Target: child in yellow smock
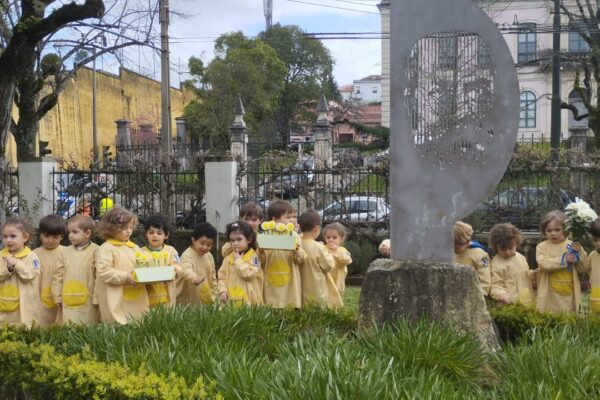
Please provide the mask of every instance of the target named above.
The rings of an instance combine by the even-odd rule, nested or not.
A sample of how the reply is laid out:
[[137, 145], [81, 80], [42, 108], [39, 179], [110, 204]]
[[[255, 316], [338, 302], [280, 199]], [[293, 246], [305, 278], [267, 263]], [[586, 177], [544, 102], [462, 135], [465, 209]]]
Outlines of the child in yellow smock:
[[473, 228], [469, 224], [459, 221], [454, 224], [453, 230], [454, 236], [454, 255], [453, 260], [455, 264], [470, 266], [476, 270], [479, 280], [480, 290], [485, 297], [489, 296], [491, 285], [490, 256], [479, 243], [471, 240], [473, 233]]
[[525, 257], [516, 251], [517, 247], [521, 244], [522, 240], [521, 232], [514, 225], [507, 223], [496, 224], [491, 230], [489, 242], [491, 249], [497, 254], [491, 261], [491, 288], [490, 297], [499, 302], [505, 304], [514, 303], [518, 302], [526, 306], [533, 307], [535, 304], [535, 295], [532, 284], [532, 273]]
[[149, 308], [149, 301], [145, 285], [137, 283], [134, 276], [134, 270], [136, 266], [136, 259], [135, 255], [139, 250], [138, 246], [129, 240], [134, 228], [137, 224], [137, 217], [129, 211], [119, 207], [115, 207], [103, 215], [98, 226], [98, 233], [105, 241], [96, 252], [96, 289], [99, 306], [101, 321], [122, 324], [126, 324], [129, 320], [141, 317]]
[[255, 252], [256, 246], [256, 233], [252, 226], [242, 221], [227, 225], [226, 235], [229, 239], [232, 251], [224, 260], [218, 272], [218, 287], [220, 299], [222, 303], [230, 302], [236, 306], [247, 305], [258, 306], [263, 304], [263, 271], [261, 267], [259, 255]]
[[348, 273], [348, 269], [347, 266], [352, 263], [352, 258], [350, 252], [345, 248], [342, 245], [346, 237], [346, 228], [341, 224], [336, 222], [328, 225], [323, 229], [323, 235], [327, 249], [333, 257], [335, 262], [335, 265], [331, 274], [342, 300], [345, 292], [345, 280]]
[[99, 246], [91, 241], [95, 223], [89, 215], [79, 214], [68, 220], [68, 237], [71, 244], [63, 252], [63, 265], [56, 270], [53, 277], [52, 290], [54, 301], [62, 310], [62, 322], [88, 325], [98, 323], [99, 319], [99, 312], [98, 305], [93, 303], [96, 277], [95, 258]]
[[589, 302], [589, 313], [598, 315], [600, 312], [600, 218], [597, 219], [591, 224], [590, 231], [592, 237], [594, 248], [590, 253], [586, 261], [586, 268], [589, 272], [590, 289]]
[[52, 284], [53, 276], [58, 268], [62, 268], [63, 264], [63, 252], [65, 247], [60, 244], [65, 234], [67, 229], [65, 221], [61, 216], [55, 215], [48, 215], [40, 220], [38, 231], [40, 240], [42, 245], [34, 250], [38, 256], [41, 265], [40, 270], [39, 285], [41, 304], [38, 321], [41, 326], [45, 327], [61, 321], [61, 314], [60, 309], [55, 302], [52, 293]]
[[[254, 202], [248, 202], [243, 205], [240, 209], [239, 216], [240, 221], [244, 222], [250, 225], [255, 233], [258, 233], [260, 225], [263, 220], [263, 210], [260, 205]], [[223, 258], [227, 257], [232, 251], [231, 244], [228, 240], [221, 248], [221, 253]]]
[[31, 250], [26, 244], [34, 230], [31, 224], [24, 219], [12, 217], [7, 219], [2, 228], [3, 242], [5, 247], [0, 252], [0, 324], [22, 324], [28, 326], [37, 323], [37, 318], [41, 304], [39, 290], [40, 261], [36, 253]]
[[301, 214], [298, 220], [299, 226], [302, 233], [302, 247], [306, 254], [306, 257], [300, 267], [301, 280], [302, 284], [302, 305], [316, 304], [323, 307], [332, 308], [338, 308], [343, 305], [342, 300], [332, 275], [332, 272], [335, 266], [335, 262], [333, 257], [324, 244], [316, 241], [316, 238], [320, 235], [321, 227], [321, 217], [314, 211], [310, 210]]
[[576, 255], [569, 252], [567, 246], [573, 243], [565, 237], [564, 224], [566, 217], [563, 212], [556, 210], [548, 213], [543, 217], [540, 223], [540, 229], [547, 239], [536, 246], [536, 259], [538, 266], [538, 276], [537, 309], [541, 311], [571, 313], [578, 313], [581, 302], [581, 291], [579, 278], [577, 272], [586, 272], [587, 254], [577, 245], [573, 246], [579, 248], [579, 262]]
[[[175, 306], [177, 296], [175, 282], [176, 277], [181, 274], [180, 259], [177, 250], [172, 246], [165, 244], [165, 240], [169, 238], [170, 228], [168, 220], [162, 215], [156, 214], [147, 218], [144, 224], [145, 235], [147, 240], [147, 245], [141, 248], [141, 254], [147, 255], [150, 266], [173, 266], [175, 270], [175, 275], [173, 281], [152, 283], [145, 285], [148, 293], [150, 307], [155, 307], [160, 305]], [[152, 264], [153, 260], [158, 260], [155, 265]]]
[[[301, 279], [299, 265], [303, 262], [306, 255], [302, 247], [301, 240], [296, 232], [291, 232], [297, 245], [296, 250], [264, 249], [259, 248], [258, 250], [261, 255], [261, 259], [265, 276], [264, 289], [264, 298], [265, 304], [274, 308], [284, 308], [289, 307], [300, 308], [302, 304], [302, 296]], [[275, 200], [270, 203], [267, 210], [268, 217], [276, 223], [286, 224], [293, 223], [295, 212], [294, 208], [289, 202], [281, 200]]]
[[215, 264], [214, 259], [210, 251], [217, 237], [217, 231], [210, 223], [201, 223], [195, 227], [191, 237], [192, 245], [184, 251], [181, 257], [181, 266], [182, 272], [177, 284], [181, 286], [181, 292], [177, 299], [177, 303], [192, 304], [211, 304], [215, 301], [217, 294], [217, 282]]

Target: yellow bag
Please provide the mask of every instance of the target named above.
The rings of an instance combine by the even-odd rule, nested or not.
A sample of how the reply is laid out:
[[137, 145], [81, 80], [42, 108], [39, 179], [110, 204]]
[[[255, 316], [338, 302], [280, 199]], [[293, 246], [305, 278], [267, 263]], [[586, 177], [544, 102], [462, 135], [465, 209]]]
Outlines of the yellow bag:
[[211, 304], [213, 303], [213, 299], [210, 286], [209, 286], [208, 282], [205, 281], [197, 287], [197, 296], [201, 303], [204, 304]]
[[550, 274], [550, 283], [553, 290], [557, 293], [564, 296], [573, 295], [573, 279], [572, 272], [565, 269], [563, 270], [555, 271]]
[[277, 287], [282, 287], [288, 285], [289, 281], [290, 281], [291, 269], [287, 262], [283, 260], [278, 260], [269, 264], [267, 270], [267, 279], [270, 284]]
[[56, 307], [56, 305], [53, 299], [52, 295], [51, 286], [46, 286], [48, 287], [43, 288], [40, 294], [41, 301], [44, 306], [49, 309], [52, 309]]
[[163, 282], [159, 282], [148, 285], [147, 287], [149, 299], [149, 304], [151, 307], [155, 307], [161, 304], [168, 303], [169, 301], [168, 289], [167, 285]]
[[589, 298], [589, 302], [590, 310], [593, 313], [599, 313], [600, 315], [600, 287], [598, 286], [592, 286]]
[[73, 307], [73, 308], [82, 306], [86, 304], [89, 298], [88, 290], [86, 286], [83, 282], [76, 280], [70, 280], [64, 284], [62, 294], [64, 306]]
[[0, 285], [0, 312], [9, 313], [15, 311], [19, 308], [19, 289], [17, 286], [10, 284]]
[[127, 284], [123, 286], [123, 299], [126, 301], [130, 302], [134, 302], [138, 300], [143, 296], [146, 291], [146, 289], [144, 285], [139, 285], [133, 286], [133, 287], [128, 284]]

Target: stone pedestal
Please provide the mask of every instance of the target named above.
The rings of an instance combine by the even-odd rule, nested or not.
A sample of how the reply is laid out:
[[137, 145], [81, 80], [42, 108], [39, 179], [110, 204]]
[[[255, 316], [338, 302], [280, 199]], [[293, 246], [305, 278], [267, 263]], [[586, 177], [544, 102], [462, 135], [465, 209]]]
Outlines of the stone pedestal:
[[359, 306], [359, 325], [363, 327], [394, 321], [401, 318], [412, 320], [423, 318], [443, 324], [452, 325], [460, 330], [471, 334], [481, 342], [483, 346], [491, 351], [498, 350], [499, 344], [483, 296], [480, 291], [477, 275], [473, 268], [438, 262], [411, 262], [380, 259], [373, 262], [367, 272], [362, 288]]
[[54, 177], [53, 173], [56, 167], [56, 159], [51, 157], [38, 157], [19, 162], [18, 170], [19, 178], [19, 196], [21, 202], [19, 212], [20, 216], [28, 219], [37, 227], [41, 218], [47, 215], [53, 214], [53, 201], [55, 200], [54, 187]]
[[206, 210], [207, 221], [217, 228], [218, 232], [225, 232], [226, 225], [239, 219], [239, 207], [238, 203], [239, 191], [237, 181], [238, 162], [229, 160], [206, 162], [205, 166]]

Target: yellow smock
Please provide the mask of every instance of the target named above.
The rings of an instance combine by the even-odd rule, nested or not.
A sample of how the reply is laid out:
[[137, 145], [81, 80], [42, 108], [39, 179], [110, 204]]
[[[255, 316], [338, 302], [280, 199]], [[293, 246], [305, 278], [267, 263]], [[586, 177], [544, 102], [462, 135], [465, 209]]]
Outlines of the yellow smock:
[[166, 252], [168, 255], [168, 261], [166, 265], [174, 267], [175, 273], [175, 279], [167, 282], [158, 282], [145, 285], [148, 293], [150, 307], [155, 307], [161, 304], [168, 306], [175, 306], [177, 294], [176, 291], [176, 278], [181, 275], [180, 259], [177, 250], [172, 246], [166, 244], [159, 250], [150, 249], [147, 245], [141, 248], [141, 252], [147, 254], [151, 260], [152, 253], [161, 252]]
[[302, 305], [316, 304], [323, 307], [334, 308], [338, 308], [343, 305], [342, 300], [331, 273], [335, 265], [334, 258], [323, 244], [318, 242], [313, 239], [302, 239], [302, 247], [306, 253], [306, 257], [300, 267], [300, 271], [302, 288]]
[[41, 265], [37, 254], [27, 247], [13, 255], [18, 261], [14, 267], [13, 272], [9, 272], [5, 259], [11, 255], [7, 248], [0, 250], [0, 324], [23, 324], [30, 327], [34, 323], [38, 323], [37, 319], [41, 305], [38, 282]]
[[123, 242], [109, 238], [96, 252], [96, 271], [97, 275], [96, 282], [97, 299], [99, 304], [100, 315], [103, 322], [114, 322], [125, 325], [129, 320], [141, 317], [149, 308], [149, 302], [145, 285], [141, 284], [131, 285], [125, 282], [136, 266], [135, 253], [140, 249], [131, 241]]
[[41, 264], [39, 279], [39, 286], [41, 305], [39, 310], [38, 321], [40, 325], [44, 327], [61, 321], [61, 313], [54, 300], [52, 294], [52, 283], [53, 277], [58, 268], [62, 268], [63, 262], [63, 253], [65, 246], [60, 245], [54, 249], [47, 249], [43, 247], [38, 247], [33, 251], [37, 254]]
[[595, 250], [590, 253], [586, 261], [585, 259], [586, 268], [589, 272], [590, 289], [589, 302], [589, 310], [590, 314], [600, 314], [600, 253]]
[[[302, 298], [301, 279], [299, 267], [306, 257], [305, 251], [301, 247], [296, 250], [260, 249], [258, 251], [261, 256], [265, 278], [263, 291], [265, 304], [274, 308], [284, 308], [289, 307], [300, 308], [302, 304]], [[296, 243], [300, 243], [300, 238], [296, 232], [291, 232], [295, 239]]]
[[98, 323], [99, 319], [99, 313], [98, 306], [93, 304], [96, 276], [95, 259], [96, 253], [99, 248], [97, 244], [90, 242], [87, 245], [78, 247], [71, 245], [63, 250], [63, 266], [58, 268], [53, 276], [52, 291], [55, 303], [62, 303], [62, 322], [88, 325]]
[[[181, 285], [181, 290], [177, 300], [178, 303], [191, 304], [211, 304], [215, 301], [217, 294], [217, 282], [215, 265], [213, 255], [209, 252], [201, 256], [192, 246], [184, 251], [181, 257], [181, 276], [178, 285]], [[200, 277], [205, 279], [199, 286], [192, 283]]]
[[516, 253], [516, 255], [507, 259], [496, 255], [491, 262], [491, 288], [490, 297], [497, 300], [501, 295], [507, 295], [511, 304], [519, 302], [526, 306], [534, 307], [535, 303], [535, 294], [533, 290], [531, 279], [531, 273], [526, 259], [521, 253]]
[[259, 257], [253, 249], [248, 249], [241, 258], [235, 259], [234, 254], [229, 254], [224, 260], [218, 272], [218, 288], [219, 294], [226, 292], [230, 302], [237, 306], [244, 305], [249, 305], [256, 306], [264, 304], [263, 297], [263, 272]]
[[454, 253], [454, 263], [457, 264], [473, 267], [476, 271], [479, 279], [480, 289], [484, 296], [488, 296], [490, 292], [491, 286], [490, 258], [488, 253], [479, 248], [469, 248], [462, 253]]
[[536, 248], [536, 259], [539, 270], [538, 274], [537, 307], [539, 311], [559, 312], [576, 313], [579, 309], [581, 302], [581, 292], [580, 283], [577, 272], [585, 272], [585, 264], [587, 261], [587, 256], [584, 251], [580, 255], [581, 259], [569, 272], [566, 263], [563, 266], [562, 259], [563, 255], [567, 252], [567, 244], [572, 243], [569, 239], [557, 244], [554, 244], [547, 240], [538, 244]]
[[338, 291], [342, 299], [345, 291], [345, 280], [348, 273], [348, 270], [347, 266], [352, 263], [352, 258], [350, 252], [345, 248], [340, 246], [335, 250], [328, 250], [333, 257], [335, 265], [331, 273], [333, 279], [336, 285]]

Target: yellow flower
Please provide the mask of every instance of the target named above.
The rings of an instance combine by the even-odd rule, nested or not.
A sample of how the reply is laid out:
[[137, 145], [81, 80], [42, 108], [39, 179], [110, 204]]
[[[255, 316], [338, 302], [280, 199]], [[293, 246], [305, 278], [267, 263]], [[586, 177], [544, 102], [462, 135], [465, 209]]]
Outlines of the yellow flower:
[[270, 223], [269, 221], [265, 221], [261, 223], [261, 227], [263, 231], [265, 231], [269, 230]]
[[279, 232], [285, 232], [286, 230], [286, 225], [282, 223], [277, 223], [275, 227], [275, 229]]
[[154, 252], [152, 253], [152, 257], [154, 260], [158, 260], [160, 258], [160, 254], [158, 252]]
[[141, 260], [142, 256], [142, 253], [138, 251], [136, 253], [135, 251], [135, 256], [136, 260], [139, 260], [137, 261]]
[[267, 229], [271, 230], [275, 229], [276, 224], [275, 221], [269, 221], [269, 228]]
[[292, 232], [295, 228], [295, 225], [291, 222], [286, 225], [286, 229], [288, 233]]
[[141, 258], [141, 261], [144, 263], [148, 262], [148, 258], [149, 259], [147, 254], [143, 254]]

